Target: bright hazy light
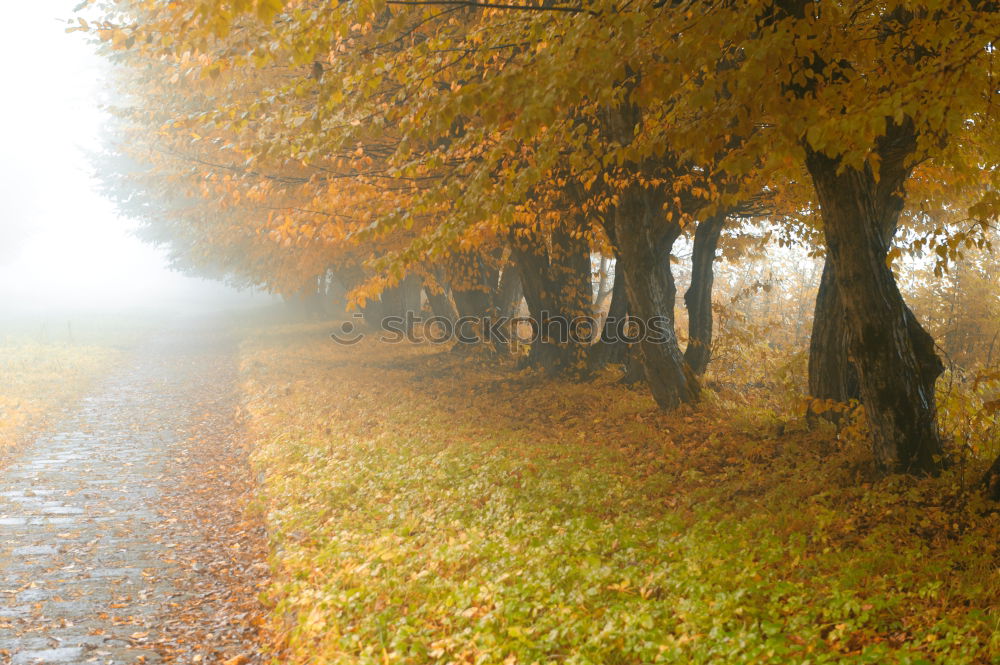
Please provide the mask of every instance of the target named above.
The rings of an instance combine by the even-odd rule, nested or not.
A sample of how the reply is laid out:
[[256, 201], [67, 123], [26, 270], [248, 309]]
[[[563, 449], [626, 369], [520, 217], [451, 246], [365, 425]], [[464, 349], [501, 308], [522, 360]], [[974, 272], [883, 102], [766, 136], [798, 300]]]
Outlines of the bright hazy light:
[[31, 309], [134, 306], [218, 297], [227, 291], [221, 286], [180, 276], [168, 270], [162, 253], [131, 236], [131, 223], [117, 217], [112, 205], [97, 192], [85, 150], [96, 150], [102, 117], [102, 62], [79, 33], [66, 34], [65, 24], [78, 0], [35, 0], [4, 4], [7, 29], [0, 43], [0, 61], [4, 99], [0, 111], [0, 315], [27, 307]]

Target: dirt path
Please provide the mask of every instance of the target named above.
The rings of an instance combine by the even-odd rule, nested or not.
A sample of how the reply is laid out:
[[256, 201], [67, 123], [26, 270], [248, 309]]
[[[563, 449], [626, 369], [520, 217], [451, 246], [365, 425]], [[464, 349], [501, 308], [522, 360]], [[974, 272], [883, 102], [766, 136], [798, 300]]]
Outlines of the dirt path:
[[263, 586], [262, 538], [244, 519], [239, 505], [249, 485], [236, 423], [236, 358], [234, 342], [217, 320], [185, 323], [149, 341], [88, 397], [61, 424], [26, 448], [0, 475], [0, 664], [63, 663], [256, 662], [256, 627], [260, 622], [255, 596]]

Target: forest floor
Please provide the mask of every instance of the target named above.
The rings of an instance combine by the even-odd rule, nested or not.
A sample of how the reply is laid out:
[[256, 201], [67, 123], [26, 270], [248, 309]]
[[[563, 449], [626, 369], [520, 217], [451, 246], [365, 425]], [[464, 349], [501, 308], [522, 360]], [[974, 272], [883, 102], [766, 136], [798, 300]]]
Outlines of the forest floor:
[[876, 472], [858, 427], [810, 429], [797, 410], [783, 407], [775, 385], [708, 390], [697, 408], [661, 414], [646, 393], [621, 387], [611, 373], [587, 384], [545, 380], [472, 354], [457, 354], [435, 346], [332, 343], [332, 322], [261, 329], [243, 344], [242, 384], [276, 577], [268, 597], [283, 663], [825, 663], [999, 663], [1000, 653], [1000, 515], [968, 487], [981, 471], [961, 464], [938, 478], [884, 477]]
[[[268, 580], [261, 528], [245, 514], [245, 497], [252, 486], [236, 418], [236, 342], [211, 321], [184, 325], [157, 335], [123, 355], [115, 368], [50, 427], [10, 455], [10, 463], [0, 471], [0, 662], [22, 665], [33, 663], [256, 663], [257, 632], [263, 624], [258, 596]], [[52, 357], [40, 351], [43, 364]], [[38, 393], [60, 398], [60, 392]]]
[[883, 477], [875, 471], [860, 429], [809, 428], [781, 387], [751, 381], [708, 390], [699, 406], [664, 415], [644, 391], [620, 387], [613, 372], [586, 383], [548, 380], [481, 355], [423, 345], [335, 344], [329, 337], [335, 323], [251, 326], [235, 334], [227, 323], [215, 320], [180, 324], [119, 355], [108, 375], [0, 468], [0, 663], [207, 663], [211, 665], [365, 663], [984, 663], [1000, 663], [1000, 514], [968, 488], [979, 470], [960, 463], [938, 478]]

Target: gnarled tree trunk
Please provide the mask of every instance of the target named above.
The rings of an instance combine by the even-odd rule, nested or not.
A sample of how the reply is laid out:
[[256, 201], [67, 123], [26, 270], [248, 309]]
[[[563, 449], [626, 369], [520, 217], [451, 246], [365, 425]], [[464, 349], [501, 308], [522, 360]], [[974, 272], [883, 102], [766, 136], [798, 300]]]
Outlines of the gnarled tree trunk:
[[907, 162], [915, 148], [915, 135], [907, 125], [889, 124], [888, 134], [875, 146], [879, 161], [877, 175], [869, 164], [861, 168], [843, 165], [840, 161], [806, 147], [806, 164], [816, 188], [824, 224], [828, 254], [848, 331], [849, 349], [857, 370], [860, 395], [868, 418], [876, 460], [889, 469], [912, 472], [933, 471], [941, 465], [942, 443], [937, 429], [934, 385], [942, 368], [928, 334], [920, 327], [904, 302], [886, 260], [889, 248], [884, 229], [895, 228], [903, 203], [902, 189], [911, 169]]
[[665, 219], [663, 208], [667, 196], [662, 189], [633, 183], [621, 193], [614, 218], [615, 233], [622, 265], [618, 274], [624, 277], [630, 316], [634, 316], [647, 331], [638, 344], [646, 380], [658, 405], [665, 409], [675, 408], [682, 403], [696, 401], [700, 389], [697, 378], [685, 361], [679, 347], [674, 325], [674, 307], [676, 291], [669, 260], [671, 249], [680, 232], [679, 222]]
[[[828, 257], [825, 262], [817, 297], [810, 348], [808, 376], [810, 395], [815, 398], [846, 402], [861, 398], [857, 372], [850, 355], [850, 334], [832, 263]], [[935, 352], [934, 341], [918, 322], [911, 309], [904, 303], [905, 320], [914, 344], [921, 376], [932, 385], [943, 370], [943, 365]], [[888, 249], [896, 230], [898, 215], [882, 215], [880, 222], [885, 225], [881, 230], [882, 241]]]

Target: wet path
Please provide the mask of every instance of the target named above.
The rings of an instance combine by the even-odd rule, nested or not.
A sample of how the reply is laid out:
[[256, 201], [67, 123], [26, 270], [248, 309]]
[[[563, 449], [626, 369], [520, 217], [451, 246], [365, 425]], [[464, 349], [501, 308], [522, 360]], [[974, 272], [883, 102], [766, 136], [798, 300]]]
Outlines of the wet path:
[[206, 548], [195, 528], [185, 525], [185, 513], [168, 510], [169, 498], [183, 494], [179, 469], [198, 446], [212, 444], [206, 425], [231, 436], [236, 376], [234, 343], [217, 322], [200, 322], [158, 334], [85, 398], [61, 424], [26, 448], [0, 474], [0, 663], [162, 663], [162, 644], [182, 608], [193, 606], [190, 578], [200, 567], [188, 552]]

